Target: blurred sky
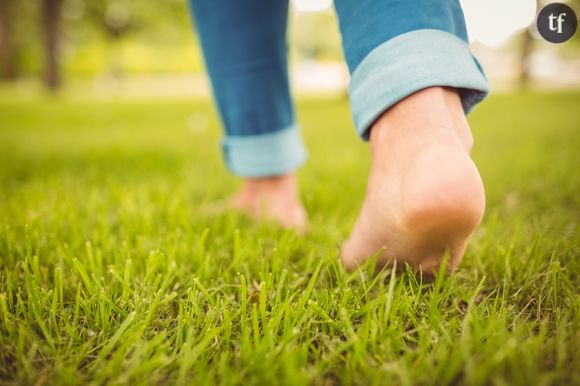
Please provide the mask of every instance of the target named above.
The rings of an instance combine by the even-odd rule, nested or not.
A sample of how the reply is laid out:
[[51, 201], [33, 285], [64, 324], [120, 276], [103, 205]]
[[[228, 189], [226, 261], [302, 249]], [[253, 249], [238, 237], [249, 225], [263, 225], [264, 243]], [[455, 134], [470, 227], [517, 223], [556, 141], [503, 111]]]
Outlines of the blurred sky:
[[464, 11], [469, 35], [471, 41], [478, 41], [489, 46], [498, 46], [504, 44], [509, 38], [522, 29], [526, 28], [534, 22], [536, 13], [536, 0], [460, 0]]

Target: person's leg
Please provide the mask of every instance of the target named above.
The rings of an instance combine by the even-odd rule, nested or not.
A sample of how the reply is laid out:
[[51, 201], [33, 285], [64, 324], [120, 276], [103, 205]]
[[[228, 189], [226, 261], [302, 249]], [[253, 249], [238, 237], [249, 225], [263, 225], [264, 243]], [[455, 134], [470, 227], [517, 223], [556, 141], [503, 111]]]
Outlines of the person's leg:
[[285, 226], [301, 229], [306, 226], [306, 215], [298, 194], [297, 180], [293, 172], [305, 161], [306, 153], [299, 130], [295, 122], [288, 81], [286, 33], [288, 6], [288, 0], [248, 0], [240, 1], [218, 0], [190, 0], [190, 7], [200, 40], [214, 95], [226, 134], [222, 142], [222, 149], [227, 166], [234, 174], [244, 177], [243, 189], [231, 201], [232, 205], [258, 218], [265, 216], [274, 220]]
[[366, 194], [361, 211], [350, 236], [342, 247], [342, 260], [348, 268], [354, 268], [370, 256], [378, 253], [380, 265], [394, 261], [405, 262], [428, 272], [439, 268], [446, 250], [451, 254], [450, 268], [456, 268], [463, 256], [468, 239], [480, 222], [484, 212], [485, 196], [480, 176], [469, 156], [473, 140], [464, 114], [488, 92], [485, 76], [469, 50], [462, 11], [457, 0], [335, 0], [343, 41], [345, 56], [352, 76], [349, 91], [355, 124], [360, 137], [370, 140], [372, 162]]

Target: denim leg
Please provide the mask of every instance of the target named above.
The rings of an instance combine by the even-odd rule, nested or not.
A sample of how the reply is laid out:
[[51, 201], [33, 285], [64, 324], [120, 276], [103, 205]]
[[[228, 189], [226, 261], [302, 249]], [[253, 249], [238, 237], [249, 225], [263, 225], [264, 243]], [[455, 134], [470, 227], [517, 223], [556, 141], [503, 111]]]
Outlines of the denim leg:
[[359, 135], [364, 139], [368, 139], [370, 127], [383, 112], [399, 101], [419, 90], [433, 86], [448, 86], [458, 89], [466, 113], [489, 93], [488, 84], [482, 68], [470, 51], [463, 13], [458, 0], [335, 0], [335, 7], [338, 15], [345, 56], [351, 75], [349, 90], [353, 118]]
[[224, 157], [229, 169], [236, 174], [248, 177], [260, 177], [284, 174], [297, 168], [305, 161], [306, 153], [299, 130], [295, 122], [288, 81], [286, 32], [289, 0], [189, 0], [190, 6], [199, 36], [214, 95], [226, 134], [222, 142]]

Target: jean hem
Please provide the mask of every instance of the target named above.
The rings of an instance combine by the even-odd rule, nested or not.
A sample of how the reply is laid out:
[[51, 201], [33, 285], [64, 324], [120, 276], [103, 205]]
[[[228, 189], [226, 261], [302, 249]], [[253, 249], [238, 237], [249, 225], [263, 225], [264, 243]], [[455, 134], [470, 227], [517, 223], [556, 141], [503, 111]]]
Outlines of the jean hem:
[[287, 128], [270, 133], [250, 136], [227, 136], [222, 141], [222, 150], [227, 166], [232, 173], [245, 177], [266, 177], [282, 175], [293, 171], [300, 167], [306, 160], [307, 154], [298, 125], [293, 125]]
[[458, 88], [464, 111], [469, 112], [473, 106], [485, 98], [489, 91], [487, 80], [481, 66], [471, 52], [467, 43], [458, 37], [448, 32], [430, 29], [422, 29], [403, 34], [381, 44], [368, 54], [354, 71], [349, 86], [349, 92], [354, 122], [358, 133], [363, 140], [368, 140], [370, 126], [383, 112], [404, 98], [422, 89], [437, 86], [444, 86]]

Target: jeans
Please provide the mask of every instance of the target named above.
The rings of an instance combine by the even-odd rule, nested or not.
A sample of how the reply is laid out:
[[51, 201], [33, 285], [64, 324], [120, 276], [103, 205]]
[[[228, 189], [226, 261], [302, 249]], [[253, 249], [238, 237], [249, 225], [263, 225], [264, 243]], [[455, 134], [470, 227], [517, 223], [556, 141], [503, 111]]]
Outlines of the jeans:
[[[288, 11], [288, 0], [189, 0], [190, 6], [199, 36], [214, 95], [226, 134], [222, 142], [222, 149], [227, 166], [235, 174], [247, 177], [261, 177], [285, 174], [298, 168], [306, 160], [306, 150], [295, 118], [289, 84], [286, 35]], [[416, 91], [433, 86], [449, 86], [457, 89], [466, 113], [488, 93], [487, 80], [481, 67], [469, 49], [464, 17], [458, 0], [335, 0], [345, 58], [350, 72], [349, 95], [354, 123], [359, 136], [364, 140], [368, 139], [370, 127], [385, 110]]]

